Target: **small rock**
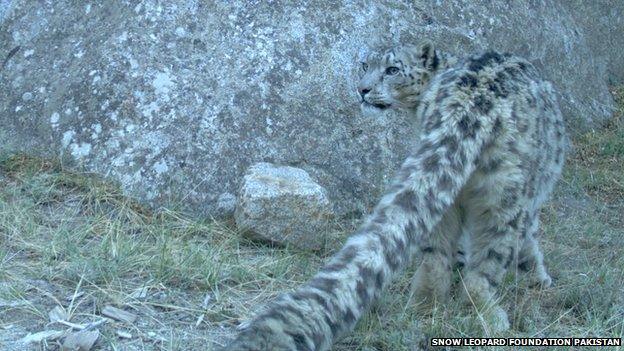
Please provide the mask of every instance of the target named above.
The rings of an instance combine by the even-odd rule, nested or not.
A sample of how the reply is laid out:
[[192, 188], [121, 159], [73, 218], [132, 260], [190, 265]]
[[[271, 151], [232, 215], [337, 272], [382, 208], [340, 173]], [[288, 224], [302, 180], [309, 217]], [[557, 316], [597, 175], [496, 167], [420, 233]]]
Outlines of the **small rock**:
[[69, 334], [65, 339], [62, 346], [61, 351], [89, 351], [93, 346], [99, 337], [99, 330], [93, 330], [91, 331], [81, 331]]
[[209, 293], [208, 292], [205, 296], [201, 306], [205, 309], [206, 307], [207, 309], [208, 305], [212, 299], [212, 295]]
[[146, 333], [148, 339], [159, 342], [164, 342], [168, 340], [164, 337], [154, 332], [150, 331], [148, 331], [147, 334]]
[[217, 200], [217, 216], [222, 217], [229, 217], [233, 216], [236, 208], [237, 201], [236, 196], [228, 192], [220, 194]]
[[114, 307], [107, 304], [102, 310], [102, 315], [117, 320], [125, 322], [131, 324], [137, 319], [137, 315]]
[[254, 237], [278, 243], [289, 244], [306, 249], [320, 249], [324, 242], [329, 220], [333, 217], [332, 207], [326, 195], [325, 189], [311, 179], [307, 172], [298, 168], [283, 166], [278, 166], [268, 163], [257, 163], [248, 169], [241, 188], [235, 213], [235, 219], [238, 227], [245, 230]]
[[33, 96], [34, 95], [30, 92], [25, 92], [22, 96], [22, 100], [26, 102], [32, 100]]
[[131, 339], [133, 335], [128, 332], [120, 330], [117, 330], [116, 333], [117, 336], [124, 339]]
[[76, 292], [71, 295], [66, 296], [65, 299], [67, 301], [73, 301], [81, 297], [85, 294], [84, 291], [79, 291], [81, 292]]
[[56, 306], [50, 311], [49, 312], [49, 318], [50, 322], [67, 321], [68, 319], [68, 315], [64, 308], [60, 306]]
[[147, 297], [149, 289], [148, 287], [143, 287], [133, 291], [129, 296], [135, 299], [144, 299]]
[[46, 330], [48, 331], [43, 331], [32, 334], [29, 334], [20, 341], [25, 344], [32, 343], [39, 343], [45, 340], [55, 340], [61, 338], [65, 333], [64, 331], [52, 330]]
[[205, 314], [201, 314], [197, 319], [195, 323], [195, 327], [198, 327], [203, 321], [205, 317]]

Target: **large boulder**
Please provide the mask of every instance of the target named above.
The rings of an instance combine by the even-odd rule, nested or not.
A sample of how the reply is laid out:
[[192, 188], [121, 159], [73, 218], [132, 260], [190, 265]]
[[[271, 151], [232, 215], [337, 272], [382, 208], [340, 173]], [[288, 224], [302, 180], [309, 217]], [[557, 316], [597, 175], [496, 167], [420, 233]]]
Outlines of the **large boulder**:
[[622, 76], [620, 47], [605, 47], [622, 37], [622, 1], [579, 1], [575, 2], [563, 0], [525, 1], [402, 1], [268, 2], [258, 1], [204, 2], [193, 0], [164, 2], [155, 0], [100, 2], [0, 0], [0, 144], [2, 148], [59, 155], [73, 160], [86, 169], [117, 179], [128, 193], [153, 204], [181, 204], [198, 214], [211, 215], [231, 208], [237, 185], [248, 165], [262, 161], [301, 167], [326, 188], [339, 216], [367, 212], [407, 152], [416, 130], [409, 115], [394, 112], [362, 117], [355, 94], [357, 58], [366, 48], [430, 38], [441, 48], [459, 55], [487, 47], [513, 52], [529, 58], [559, 89], [563, 110], [571, 130], [580, 130], [607, 120], [614, 105], [606, 85], [607, 78]]

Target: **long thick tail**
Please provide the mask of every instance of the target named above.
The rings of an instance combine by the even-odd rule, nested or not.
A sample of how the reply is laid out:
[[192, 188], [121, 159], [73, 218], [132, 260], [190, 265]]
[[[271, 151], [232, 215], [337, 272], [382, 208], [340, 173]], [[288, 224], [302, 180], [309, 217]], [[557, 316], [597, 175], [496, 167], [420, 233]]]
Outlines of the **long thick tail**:
[[427, 109], [427, 103], [419, 109], [425, 130], [421, 141], [412, 156], [404, 162], [393, 184], [374, 211], [357, 232], [350, 237], [344, 246], [310, 281], [293, 292], [282, 295], [273, 302], [250, 323], [226, 349], [239, 351], [262, 350], [327, 350], [335, 339], [354, 328], [355, 324], [398, 272], [404, 268], [416, 252], [419, 240], [428, 235], [451, 205], [461, 189], [475, 169], [480, 150], [491, 140], [493, 130], [500, 126], [500, 122], [483, 111], [477, 95], [462, 102], [445, 104], [446, 108]]

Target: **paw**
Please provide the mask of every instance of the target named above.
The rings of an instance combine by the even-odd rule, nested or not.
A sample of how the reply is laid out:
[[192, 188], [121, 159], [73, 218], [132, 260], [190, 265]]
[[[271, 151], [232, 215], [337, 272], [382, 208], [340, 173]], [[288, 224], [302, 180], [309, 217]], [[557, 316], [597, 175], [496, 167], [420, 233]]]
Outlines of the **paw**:
[[443, 304], [448, 301], [450, 297], [449, 294], [443, 295], [439, 295], [434, 291], [430, 289], [428, 290], [422, 289], [416, 291], [412, 294], [410, 299], [411, 303], [415, 309], [419, 313], [423, 314], [427, 314], [431, 312], [437, 306]]
[[552, 278], [548, 275], [547, 275], [541, 279], [538, 284], [540, 288], [547, 288], [551, 286], [552, 284]]
[[489, 310], [488, 310], [484, 316], [490, 332], [494, 334], [502, 332], [508, 330], [510, 327], [510, 323], [506, 312], [499, 306], [494, 306]]
[[531, 287], [537, 288], [540, 289], [544, 289], [550, 287], [552, 284], [552, 279], [547, 273], [543, 272], [542, 274], [536, 274], [533, 278], [531, 282]]

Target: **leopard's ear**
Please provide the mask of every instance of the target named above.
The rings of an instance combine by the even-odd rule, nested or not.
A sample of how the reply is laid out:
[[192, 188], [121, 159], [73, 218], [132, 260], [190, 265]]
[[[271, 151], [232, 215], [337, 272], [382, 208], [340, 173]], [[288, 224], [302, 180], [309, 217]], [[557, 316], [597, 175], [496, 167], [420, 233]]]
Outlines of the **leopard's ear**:
[[439, 59], [434, 45], [432, 41], [426, 39], [420, 43], [418, 47], [417, 52], [418, 57], [417, 58], [425, 68], [432, 71], [437, 69], [439, 63]]

